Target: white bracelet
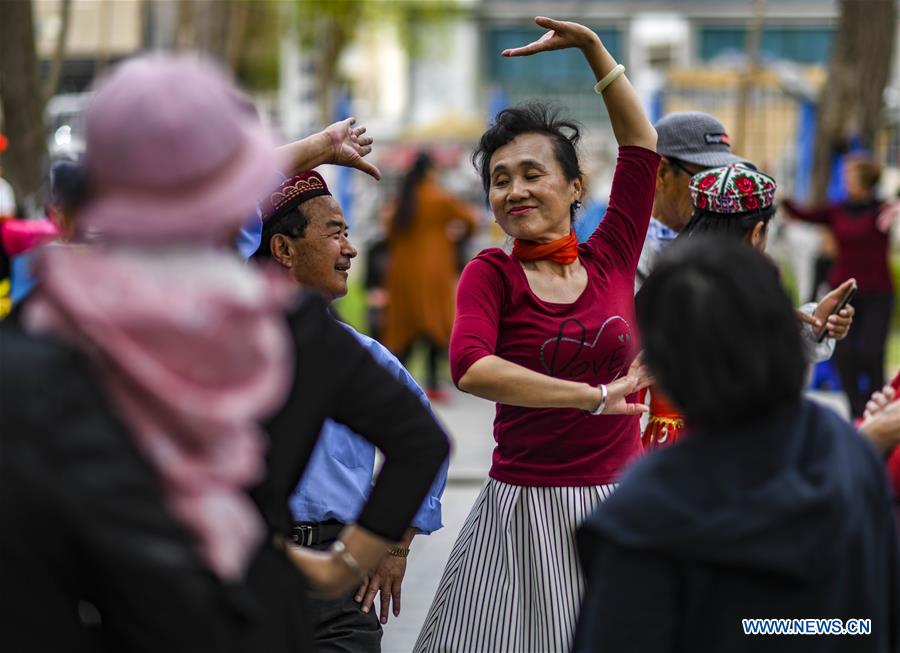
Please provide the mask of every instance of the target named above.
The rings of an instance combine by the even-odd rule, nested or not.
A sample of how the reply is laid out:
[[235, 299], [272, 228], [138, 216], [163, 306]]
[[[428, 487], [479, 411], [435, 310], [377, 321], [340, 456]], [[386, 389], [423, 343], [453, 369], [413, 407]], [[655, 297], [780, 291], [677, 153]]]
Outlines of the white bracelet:
[[606, 406], [608, 397], [608, 389], [606, 385], [601, 383], [602, 384], [597, 385], [601, 392], [601, 398], [599, 403], [596, 409], [589, 412], [593, 415], [598, 415], [602, 414]]
[[618, 64], [594, 86], [594, 90], [597, 94], [601, 94], [609, 85], [625, 72], [625, 66], [622, 64]]

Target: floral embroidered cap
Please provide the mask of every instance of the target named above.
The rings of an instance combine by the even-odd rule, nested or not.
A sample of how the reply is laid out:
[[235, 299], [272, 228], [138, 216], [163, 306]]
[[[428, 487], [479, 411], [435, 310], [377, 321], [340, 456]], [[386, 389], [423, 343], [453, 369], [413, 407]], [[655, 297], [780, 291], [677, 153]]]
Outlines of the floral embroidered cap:
[[316, 171], [310, 170], [301, 172], [297, 175], [286, 180], [264, 200], [260, 204], [260, 210], [263, 223], [275, 217], [283, 215], [304, 202], [315, 197], [331, 194], [322, 176]]
[[702, 171], [691, 178], [689, 186], [693, 206], [698, 209], [721, 214], [734, 214], [765, 210], [773, 205], [775, 192], [777, 187], [773, 178], [747, 165], [738, 163]]

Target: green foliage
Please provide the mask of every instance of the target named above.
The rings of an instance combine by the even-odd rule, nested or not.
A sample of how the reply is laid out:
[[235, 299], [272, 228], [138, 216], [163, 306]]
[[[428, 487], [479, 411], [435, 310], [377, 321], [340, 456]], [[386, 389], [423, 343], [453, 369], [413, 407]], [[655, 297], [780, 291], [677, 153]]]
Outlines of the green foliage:
[[419, 37], [419, 28], [424, 24], [439, 25], [465, 13], [468, 9], [455, 0], [326, 0], [295, 0], [297, 9], [298, 29], [302, 45], [315, 46], [324, 33], [329, 33], [340, 45], [338, 52], [353, 41], [359, 29], [376, 29], [379, 24], [393, 24], [397, 29], [403, 46], [413, 57], [420, 53], [424, 45]]
[[894, 329], [900, 330], [900, 251], [893, 250], [889, 258], [889, 266], [892, 274], [895, 293], [894, 309], [892, 323]]
[[334, 308], [341, 320], [363, 333], [368, 333], [366, 295], [366, 289], [363, 283], [355, 278], [351, 278], [348, 283], [348, 293], [344, 297], [337, 300], [333, 303]]
[[891, 328], [886, 347], [886, 373], [890, 379], [900, 368], [900, 252], [893, 250], [889, 262], [893, 278], [895, 293], [894, 310]]

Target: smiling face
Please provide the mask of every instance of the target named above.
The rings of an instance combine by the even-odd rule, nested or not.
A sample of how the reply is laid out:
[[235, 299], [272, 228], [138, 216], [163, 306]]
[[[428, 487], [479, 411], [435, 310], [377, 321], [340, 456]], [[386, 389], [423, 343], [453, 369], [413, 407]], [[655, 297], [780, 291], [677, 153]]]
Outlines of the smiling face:
[[551, 137], [540, 133], [525, 133], [517, 136], [494, 152], [490, 160], [490, 182], [488, 197], [494, 216], [504, 232], [515, 238], [543, 242], [548, 242], [567, 236], [571, 228], [571, 204], [581, 198], [582, 184], [580, 177], [568, 182], [556, 155]]
[[298, 282], [318, 290], [333, 300], [346, 295], [348, 274], [352, 260], [359, 253], [349, 240], [348, 229], [341, 208], [332, 196], [320, 196], [304, 202], [300, 208], [309, 220], [302, 237], [291, 237], [285, 234], [277, 234], [272, 237], [271, 248], [273, 258], [286, 267]]

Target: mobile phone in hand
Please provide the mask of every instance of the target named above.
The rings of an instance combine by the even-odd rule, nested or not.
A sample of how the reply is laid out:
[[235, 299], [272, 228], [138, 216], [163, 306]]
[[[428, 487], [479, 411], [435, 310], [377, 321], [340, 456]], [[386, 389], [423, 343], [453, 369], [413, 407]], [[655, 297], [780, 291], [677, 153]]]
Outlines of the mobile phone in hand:
[[[836, 315], [850, 303], [857, 293], [857, 286], [854, 282], [847, 290], [836, 306], [828, 316]], [[815, 332], [816, 342], [821, 343], [827, 336], [827, 318], [826, 318], [820, 331]]]

